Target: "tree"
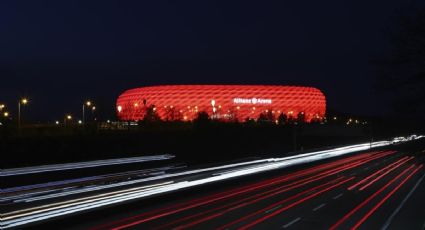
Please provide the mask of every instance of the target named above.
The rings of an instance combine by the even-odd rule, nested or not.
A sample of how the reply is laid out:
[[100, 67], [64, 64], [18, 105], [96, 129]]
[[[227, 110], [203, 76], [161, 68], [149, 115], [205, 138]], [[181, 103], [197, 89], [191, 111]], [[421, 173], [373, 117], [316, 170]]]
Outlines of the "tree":
[[257, 121], [258, 122], [267, 123], [274, 122], [275, 118], [273, 112], [271, 110], [267, 110], [267, 111], [261, 113], [258, 118]]
[[146, 110], [145, 114], [142, 121], [150, 123], [161, 121], [161, 119], [156, 110], [156, 107], [154, 105], [150, 105], [150, 106], [146, 108]]
[[202, 111], [197, 113], [197, 117], [194, 119], [194, 123], [197, 125], [205, 125], [209, 123], [211, 122], [209, 121], [211, 121], [208, 113], [204, 111]]
[[287, 123], [288, 122], [288, 118], [286, 114], [285, 113], [281, 113], [278, 117], [278, 123], [281, 125], [283, 125]]
[[267, 122], [267, 118], [265, 113], [261, 113], [258, 118], [257, 121], [257, 122], [262, 123], [263, 123]]
[[297, 122], [303, 124], [301, 123], [305, 123], [306, 119], [305, 118], [305, 113], [303, 112], [299, 112], [297, 116]]
[[377, 82], [378, 88], [387, 92], [389, 97], [393, 98], [395, 112], [399, 118], [420, 118], [425, 116], [425, 25], [425, 7], [414, 12], [410, 12], [406, 13], [400, 17], [398, 24], [391, 32], [391, 37], [392, 51], [390, 56], [380, 64], [381, 72]]

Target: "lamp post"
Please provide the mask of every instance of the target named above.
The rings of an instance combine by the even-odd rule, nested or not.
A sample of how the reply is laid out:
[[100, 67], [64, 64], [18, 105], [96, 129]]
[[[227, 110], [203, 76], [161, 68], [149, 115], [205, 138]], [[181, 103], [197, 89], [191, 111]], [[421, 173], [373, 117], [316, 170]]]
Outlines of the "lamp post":
[[[88, 107], [92, 106], [92, 102], [90, 101], [85, 101], [87, 102], [83, 103], [82, 108], [82, 123], [85, 124], [85, 108]], [[93, 106], [94, 109], [93, 110], [96, 108]]]
[[67, 125], [67, 121], [68, 121], [72, 120], [72, 116], [70, 115], [66, 115], [64, 118], [64, 124], [65, 128]]
[[6, 118], [10, 115], [9, 114], [7, 111], [3, 112], [3, 109], [6, 107], [5, 104], [0, 104], [0, 109], [1, 115], [5, 118]]
[[18, 106], [18, 128], [22, 127], [21, 126], [21, 107], [22, 105], [26, 105], [28, 103], [28, 99], [24, 98], [23, 97], [20, 101], [19, 99]]

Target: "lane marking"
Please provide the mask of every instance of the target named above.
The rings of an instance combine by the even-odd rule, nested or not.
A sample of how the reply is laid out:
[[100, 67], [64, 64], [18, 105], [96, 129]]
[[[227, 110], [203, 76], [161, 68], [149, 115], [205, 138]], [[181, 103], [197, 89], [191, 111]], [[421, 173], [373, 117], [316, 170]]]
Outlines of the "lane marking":
[[287, 224], [282, 226], [282, 228], [287, 228], [301, 220], [301, 217], [299, 217], [293, 220]]
[[[366, 182], [370, 179], [383, 172], [386, 170], [388, 170], [388, 171], [384, 173], [389, 173], [389, 171], [391, 171], [395, 169], [395, 167], [399, 167], [402, 164], [406, 163], [411, 158], [407, 157], [405, 157], [403, 158], [398, 160], [380, 169], [379, 169], [362, 180], [353, 185], [348, 188], [348, 190], [352, 190], [358, 186]], [[382, 174], [381, 176], [378, 177], [382, 177]], [[378, 179], [373, 179], [376, 180]]]
[[340, 193], [340, 194], [332, 198], [335, 200], [343, 196], [343, 193]]
[[[417, 182], [413, 188], [412, 188], [408, 194], [403, 200], [399, 206], [398, 206], [387, 220], [383, 226], [382, 229], [383, 230], [389, 229], [388, 228], [395, 217], [403, 207], [407, 201], [415, 191], [420, 184], [423, 180], [425, 177], [425, 173]], [[424, 228], [422, 229], [425, 229], [425, 224], [424, 222]]]
[[327, 205], [324, 203], [318, 206], [311, 210], [315, 211], [313, 212], [317, 211]]
[[354, 230], [358, 229], [368, 218], [376, 212], [376, 210], [377, 210], [396, 192], [414, 175], [424, 166], [422, 165], [418, 166], [420, 167], [416, 167], [416, 169], [412, 172], [402, 181], [392, 190], [376, 205], [359, 221], [351, 228]]
[[[251, 228], [256, 225], [257, 225], [262, 222], [290, 209], [316, 197], [324, 193], [342, 185], [343, 184], [348, 182], [354, 179], [354, 177], [352, 177], [339, 182], [336, 184], [329, 186], [324, 189], [321, 190], [316, 193], [296, 201], [272, 213], [262, 217], [256, 220], [241, 227], [238, 228], [241, 230], [246, 230]], [[233, 225], [253, 216], [257, 215], [257, 214], [262, 211], [257, 211], [245, 216], [222, 227], [218, 228], [219, 229], [225, 229], [228, 225]], [[293, 198], [291, 197], [284, 200], [280, 201], [279, 205], [280, 204], [287, 202], [287, 200], [292, 199]], [[292, 197], [294, 197], [298, 196], [296, 195]]]
[[401, 166], [414, 159], [415, 158], [411, 157], [406, 160], [401, 162], [402, 163], [397, 164], [393, 167], [392, 167], [388, 170], [374, 179], [372, 180], [368, 183], [359, 188], [360, 191], [362, 191], [373, 184], [374, 184], [385, 176], [387, 175], [398, 168], [402, 167]]
[[409, 177], [409, 171], [410, 171], [416, 166], [412, 165], [401, 173], [399, 174], [390, 181], [384, 186], [380, 189], [370, 196], [365, 200], [359, 204], [349, 212], [346, 214], [328, 229], [333, 230], [335, 230], [341, 225], [345, 222], [353, 215], [359, 210], [369, 203], [370, 201], [380, 194], [386, 189], [393, 184], [402, 177], [406, 175], [406, 173]]
[[275, 207], [264, 212], [266, 213], [266, 214], [276, 210], [276, 209], [280, 209], [278, 208], [282, 207], [282, 205], [279, 205]]

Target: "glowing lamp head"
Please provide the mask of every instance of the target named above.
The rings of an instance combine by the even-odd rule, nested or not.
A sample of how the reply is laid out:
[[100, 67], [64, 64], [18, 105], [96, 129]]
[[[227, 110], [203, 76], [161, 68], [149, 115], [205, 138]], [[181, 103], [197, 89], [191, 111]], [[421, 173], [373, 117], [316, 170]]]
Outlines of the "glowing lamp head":
[[117, 110], [120, 114], [122, 111], [122, 106], [120, 105], [118, 107], [117, 105]]
[[91, 106], [92, 104], [92, 102], [91, 101], [87, 101], [85, 104], [87, 105], [85, 106]]
[[72, 118], [72, 116], [71, 115], [67, 115], [66, 118], [67, 120], [71, 120]]
[[21, 100], [21, 104], [25, 105], [26, 104], [28, 103], [28, 99], [24, 98], [22, 99]]
[[5, 105], [4, 104], [0, 104], [0, 109], [4, 109], [5, 107]]
[[9, 117], [9, 113], [8, 112], [4, 112], [3, 115], [5, 117]]

